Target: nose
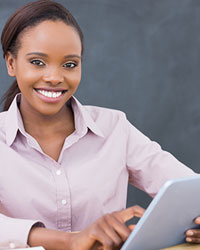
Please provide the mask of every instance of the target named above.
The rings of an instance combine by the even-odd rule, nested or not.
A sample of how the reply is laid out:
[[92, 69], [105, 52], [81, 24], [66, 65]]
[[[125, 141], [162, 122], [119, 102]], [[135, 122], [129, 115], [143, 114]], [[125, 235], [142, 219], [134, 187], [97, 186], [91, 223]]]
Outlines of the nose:
[[45, 73], [43, 77], [43, 80], [47, 83], [53, 85], [57, 85], [63, 82], [64, 81], [64, 77], [62, 71], [56, 68], [52, 68], [52, 67], [48, 69]]

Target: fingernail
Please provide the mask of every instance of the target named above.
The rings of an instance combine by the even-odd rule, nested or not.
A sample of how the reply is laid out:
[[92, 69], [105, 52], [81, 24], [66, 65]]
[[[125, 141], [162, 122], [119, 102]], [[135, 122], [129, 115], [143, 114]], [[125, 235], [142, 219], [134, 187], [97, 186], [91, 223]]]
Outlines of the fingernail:
[[191, 231], [188, 231], [187, 234], [187, 236], [193, 236], [195, 234]]
[[186, 238], [187, 243], [188, 242], [192, 242], [192, 239], [190, 238]]

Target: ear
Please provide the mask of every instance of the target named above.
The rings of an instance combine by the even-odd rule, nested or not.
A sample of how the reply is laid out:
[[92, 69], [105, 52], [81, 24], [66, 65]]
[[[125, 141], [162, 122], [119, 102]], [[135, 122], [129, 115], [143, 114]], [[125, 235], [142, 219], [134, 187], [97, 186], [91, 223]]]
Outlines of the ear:
[[8, 72], [8, 75], [12, 77], [13, 77], [17, 76], [15, 74], [15, 67], [16, 69], [15, 63], [16, 59], [12, 53], [8, 52], [7, 53], [5, 57], [6, 63], [6, 64]]

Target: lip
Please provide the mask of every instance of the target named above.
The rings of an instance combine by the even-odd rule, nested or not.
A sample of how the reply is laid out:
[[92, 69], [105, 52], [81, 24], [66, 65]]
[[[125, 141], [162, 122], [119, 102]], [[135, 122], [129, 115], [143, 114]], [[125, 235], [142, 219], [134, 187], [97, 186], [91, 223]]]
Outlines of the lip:
[[[66, 89], [56, 88], [34, 88], [34, 91], [41, 100], [48, 103], [56, 103], [60, 101], [63, 97], [67, 91]], [[59, 96], [55, 98], [51, 97], [47, 97], [38, 92], [37, 90], [51, 91], [54, 92], [61, 92], [63, 93]]]

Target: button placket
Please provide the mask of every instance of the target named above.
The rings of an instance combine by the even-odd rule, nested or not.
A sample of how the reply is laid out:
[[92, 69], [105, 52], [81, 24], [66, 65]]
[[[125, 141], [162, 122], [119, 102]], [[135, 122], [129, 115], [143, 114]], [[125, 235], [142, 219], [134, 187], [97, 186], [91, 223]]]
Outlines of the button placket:
[[60, 163], [57, 163], [55, 167], [55, 162], [54, 164], [54, 170], [53, 170], [55, 178], [53, 179], [55, 179], [57, 198], [57, 227], [62, 230], [69, 231], [71, 230], [71, 208], [70, 193], [70, 189], [68, 179], [66, 174], [63, 168]]

